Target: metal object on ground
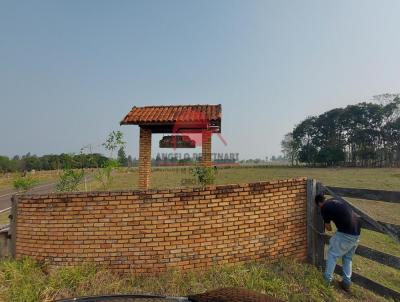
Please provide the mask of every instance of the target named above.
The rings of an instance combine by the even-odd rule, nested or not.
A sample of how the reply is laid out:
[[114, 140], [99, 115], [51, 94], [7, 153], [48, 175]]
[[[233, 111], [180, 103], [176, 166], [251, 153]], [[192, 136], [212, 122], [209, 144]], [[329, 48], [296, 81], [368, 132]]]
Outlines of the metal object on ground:
[[54, 302], [113, 302], [188, 302], [188, 299], [184, 297], [171, 297], [152, 295], [109, 295], [105, 296], [97, 296], [89, 297], [73, 298], [57, 300]]
[[88, 297], [64, 299], [55, 301], [56, 302], [129, 302], [283, 302], [282, 300], [263, 294], [253, 291], [241, 288], [222, 288], [200, 294], [192, 295], [188, 297], [171, 297], [152, 295], [116, 295], [106, 296]]
[[221, 288], [201, 294], [192, 295], [188, 297], [189, 301], [196, 302], [283, 302], [282, 300], [249, 290], [241, 288]]

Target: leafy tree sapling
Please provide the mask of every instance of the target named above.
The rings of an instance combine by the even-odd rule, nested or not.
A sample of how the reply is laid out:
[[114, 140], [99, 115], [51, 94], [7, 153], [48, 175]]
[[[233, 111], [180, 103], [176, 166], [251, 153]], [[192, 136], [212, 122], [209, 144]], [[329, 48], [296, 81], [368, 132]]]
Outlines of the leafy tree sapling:
[[59, 178], [59, 180], [56, 186], [56, 190], [62, 192], [66, 192], [77, 191], [79, 185], [83, 179], [85, 175], [83, 168], [80, 170], [74, 170], [72, 167], [74, 160], [74, 156], [73, 154], [69, 154], [65, 156], [66, 158], [66, 163], [64, 167], [63, 171]]
[[14, 180], [13, 185], [13, 187], [20, 192], [25, 192], [34, 187], [38, 182], [39, 181], [29, 176], [19, 176]]
[[201, 166], [200, 165], [192, 168], [192, 173], [193, 175], [196, 179], [199, 184], [203, 186], [208, 185], [210, 185], [214, 183], [216, 178], [216, 172], [214, 167], [209, 167]]
[[76, 191], [78, 190], [78, 186], [84, 177], [85, 174], [83, 170], [77, 171], [70, 168], [65, 168], [60, 176], [59, 182], [58, 182], [56, 186], [56, 190], [62, 192], [67, 192]]
[[113, 180], [113, 176], [112, 175], [114, 170], [120, 167], [121, 165], [119, 161], [112, 158], [113, 152], [118, 149], [120, 150], [124, 148], [125, 143], [123, 140], [123, 133], [120, 131], [112, 131], [108, 136], [106, 140], [102, 145], [110, 152], [110, 158], [103, 164], [101, 168], [98, 169], [94, 176], [96, 180], [100, 183], [103, 189], [106, 190], [110, 188], [112, 184]]

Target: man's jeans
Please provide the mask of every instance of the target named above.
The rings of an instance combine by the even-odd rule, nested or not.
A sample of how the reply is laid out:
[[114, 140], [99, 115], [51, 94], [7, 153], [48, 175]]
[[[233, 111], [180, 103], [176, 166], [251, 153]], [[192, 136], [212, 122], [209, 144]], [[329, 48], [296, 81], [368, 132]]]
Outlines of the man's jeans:
[[342, 256], [343, 268], [343, 282], [349, 285], [351, 284], [352, 266], [352, 258], [359, 242], [359, 236], [353, 235], [348, 234], [340, 232], [336, 232], [331, 238], [330, 240], [327, 258], [326, 265], [326, 270], [324, 275], [324, 279], [329, 282], [331, 282], [333, 278], [333, 274], [336, 264], [338, 258]]

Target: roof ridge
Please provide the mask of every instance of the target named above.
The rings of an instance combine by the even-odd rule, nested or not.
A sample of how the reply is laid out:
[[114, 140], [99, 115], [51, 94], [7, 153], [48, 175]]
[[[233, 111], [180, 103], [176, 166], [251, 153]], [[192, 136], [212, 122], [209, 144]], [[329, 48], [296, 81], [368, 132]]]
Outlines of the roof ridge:
[[201, 106], [221, 106], [221, 104], [187, 104], [183, 105], [148, 105], [139, 107], [133, 106], [133, 108], [139, 108], [137, 109], [144, 108], [152, 108], [169, 107], [184, 107]]

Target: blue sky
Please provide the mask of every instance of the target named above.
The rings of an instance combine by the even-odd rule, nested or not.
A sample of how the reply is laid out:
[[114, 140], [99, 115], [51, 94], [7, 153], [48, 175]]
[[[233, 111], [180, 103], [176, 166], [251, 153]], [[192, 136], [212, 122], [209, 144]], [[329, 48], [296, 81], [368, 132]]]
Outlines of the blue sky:
[[[213, 152], [238, 152], [241, 158], [262, 158], [280, 153], [280, 142], [284, 134], [292, 130], [294, 125], [310, 115], [318, 114], [329, 109], [367, 100], [376, 94], [400, 92], [400, 1], [141, 1], [0, 1], [0, 96], [1, 108], [0, 131], [0, 154], [11, 155], [31, 152], [39, 155], [66, 152], [78, 152], [82, 146], [92, 144], [95, 151], [104, 152], [99, 146], [110, 131], [121, 129], [125, 134], [128, 154], [138, 156], [138, 126], [119, 126], [119, 122], [132, 106], [180, 104], [223, 104], [222, 133], [229, 145], [224, 146], [217, 137], [213, 138]], [[158, 135], [153, 137], [154, 147], [162, 136]], [[160, 150], [155, 147], [153, 151], [154, 157]]]

